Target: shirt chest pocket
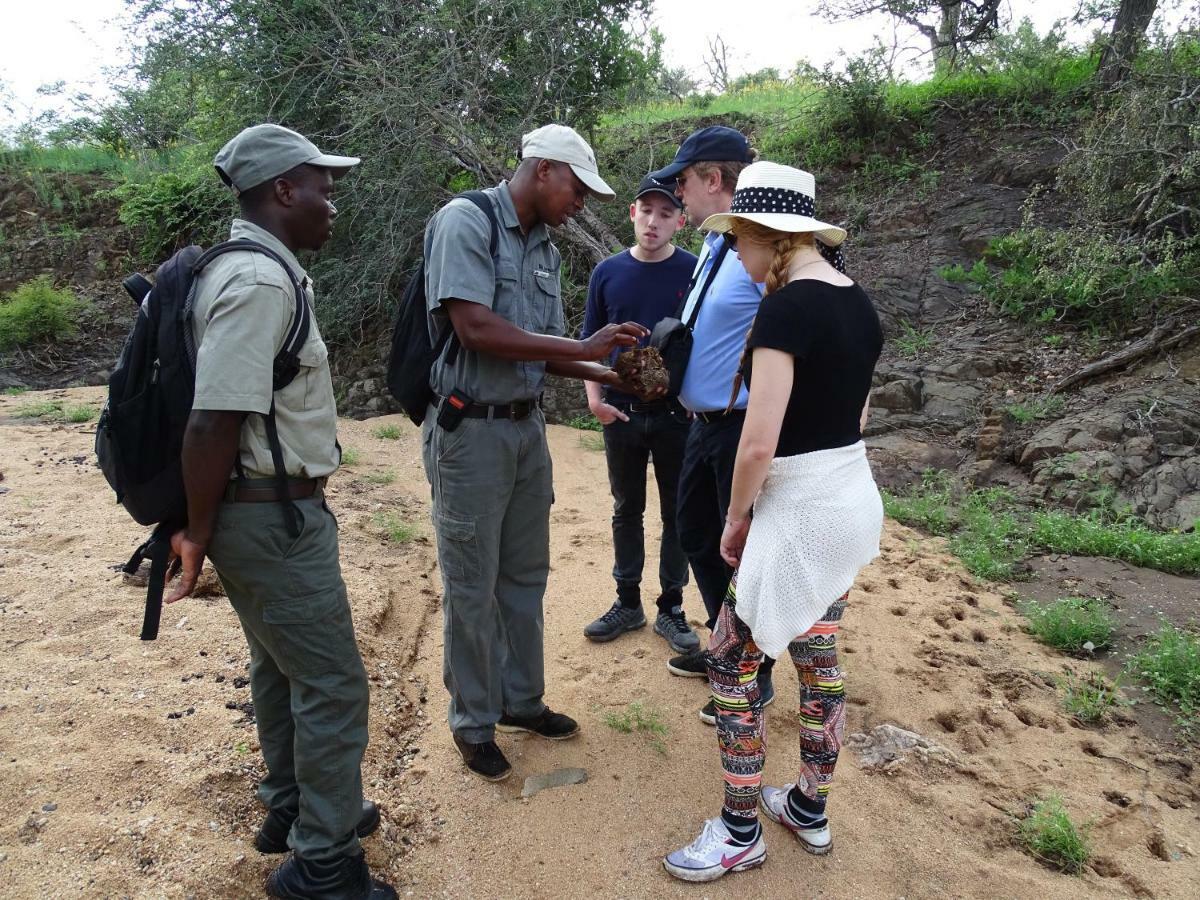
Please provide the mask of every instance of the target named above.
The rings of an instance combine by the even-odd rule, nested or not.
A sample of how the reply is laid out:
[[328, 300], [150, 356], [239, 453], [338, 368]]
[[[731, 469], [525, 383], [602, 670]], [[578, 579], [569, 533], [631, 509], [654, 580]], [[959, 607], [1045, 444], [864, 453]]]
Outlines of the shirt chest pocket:
[[303, 346], [298, 355], [300, 368], [296, 378], [285, 390], [288, 394], [287, 401], [293, 408], [314, 409], [328, 402], [322, 387], [328, 376], [328, 354], [327, 347], [319, 336], [313, 334]]
[[530, 322], [530, 329], [540, 333], [546, 333], [558, 318], [558, 310], [561, 303], [559, 277], [558, 271], [542, 268], [534, 268], [531, 279], [535, 286], [532, 299], [533, 303], [532, 317], [534, 321]]
[[503, 318], [521, 328], [525, 327], [519, 302], [520, 290], [519, 270], [511, 263], [500, 259], [495, 266], [495, 289], [492, 310]]

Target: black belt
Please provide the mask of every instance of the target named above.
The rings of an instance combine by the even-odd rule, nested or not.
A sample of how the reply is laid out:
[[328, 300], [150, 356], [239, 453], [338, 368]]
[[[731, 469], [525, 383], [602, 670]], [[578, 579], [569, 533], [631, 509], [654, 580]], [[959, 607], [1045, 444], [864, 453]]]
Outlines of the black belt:
[[740, 416], [744, 416], [746, 410], [742, 409], [734, 409], [732, 410], [720, 410], [704, 412], [695, 412], [694, 415], [698, 419], [706, 424], [711, 424], [715, 422]]
[[[231, 480], [225, 491], [224, 500], [228, 502], [278, 502], [280, 499], [276, 484], [257, 479], [249, 483]], [[325, 478], [298, 479], [290, 477], [287, 482], [287, 499], [302, 499], [322, 496]]]
[[539, 406], [539, 400], [535, 399], [516, 401], [511, 403], [491, 405], [476, 403], [472, 403], [463, 410], [462, 415], [467, 418], [480, 419], [503, 419], [522, 420], [529, 417]]
[[658, 412], [667, 411], [673, 408], [675, 403], [670, 400], [662, 399], [648, 402], [630, 401], [605, 401], [611, 406], [624, 412]]

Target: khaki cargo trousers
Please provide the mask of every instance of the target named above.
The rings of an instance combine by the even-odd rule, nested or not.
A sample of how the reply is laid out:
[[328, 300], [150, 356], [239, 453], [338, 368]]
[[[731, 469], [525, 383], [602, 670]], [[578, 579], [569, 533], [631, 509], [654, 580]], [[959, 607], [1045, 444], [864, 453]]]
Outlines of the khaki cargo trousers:
[[294, 501], [303, 522], [300, 537], [292, 538], [285, 525], [284, 511], [279, 503], [222, 503], [208, 552], [242, 627], [250, 649], [250, 680], [259, 740], [268, 773], [258, 788], [259, 799], [270, 809], [299, 811], [287, 842], [302, 857], [318, 860], [359, 853], [355, 828], [362, 815], [361, 761], [367, 744], [368, 682], [356, 642], [346, 590], [340, 571], [336, 521], [320, 497]]

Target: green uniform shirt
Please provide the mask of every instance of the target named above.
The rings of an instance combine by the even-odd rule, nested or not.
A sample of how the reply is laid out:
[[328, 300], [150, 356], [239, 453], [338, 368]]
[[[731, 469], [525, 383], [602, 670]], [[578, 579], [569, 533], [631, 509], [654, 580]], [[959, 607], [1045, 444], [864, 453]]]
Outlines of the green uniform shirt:
[[[468, 199], [454, 198], [433, 216], [426, 229], [424, 247], [426, 290], [432, 338], [449, 322], [441, 301], [453, 299], [480, 303], [518, 327], [531, 333], [563, 336], [566, 332], [559, 285], [561, 258], [544, 224], [538, 223], [527, 235], [522, 233], [507, 181], [485, 192], [493, 202], [499, 226], [498, 250], [495, 262], [489, 253], [490, 226], [485, 214]], [[430, 384], [441, 397], [458, 388], [479, 403], [500, 404], [535, 398], [542, 392], [545, 376], [544, 361], [513, 361], [460, 348], [455, 365], [449, 366], [440, 358], [433, 367]]]
[[[278, 432], [287, 475], [304, 478], [328, 476], [338, 467], [336, 408], [327, 351], [313, 316], [308, 337], [299, 354], [300, 370], [294, 380], [279, 392], [272, 392], [272, 362], [281, 348], [295, 311], [294, 290], [289, 278], [276, 261], [263, 254], [249, 251], [223, 254], [206, 267], [197, 283], [192, 312], [192, 328], [198, 352], [194, 409], [268, 414], [274, 397]], [[250, 415], [242, 427], [239, 450], [241, 464], [250, 478], [272, 478], [274, 470], [262, 415]], [[248, 221], [234, 219], [230, 238], [252, 240], [274, 250], [286, 261], [305, 288], [306, 302], [313, 304], [311, 281], [291, 252], [273, 235]]]

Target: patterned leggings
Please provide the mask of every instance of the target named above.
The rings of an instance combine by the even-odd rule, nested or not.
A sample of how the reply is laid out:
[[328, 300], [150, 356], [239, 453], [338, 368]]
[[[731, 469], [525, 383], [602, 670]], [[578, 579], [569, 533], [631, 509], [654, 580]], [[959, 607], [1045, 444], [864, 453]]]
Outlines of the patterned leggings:
[[[756, 817], [766, 752], [765, 721], [756, 675], [763, 656], [748, 628], [736, 615], [736, 576], [721, 610], [706, 655], [710, 684], [716, 708], [718, 740], [725, 781], [725, 811], [740, 817]], [[821, 620], [787, 647], [800, 677], [800, 731], [801, 765], [797, 783], [806, 797], [823, 807], [830, 787], [845, 728], [845, 701], [842, 674], [837, 661], [836, 636], [847, 602], [847, 592], [826, 610]]]

